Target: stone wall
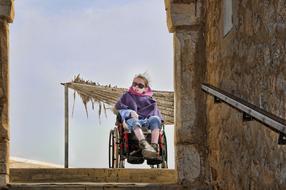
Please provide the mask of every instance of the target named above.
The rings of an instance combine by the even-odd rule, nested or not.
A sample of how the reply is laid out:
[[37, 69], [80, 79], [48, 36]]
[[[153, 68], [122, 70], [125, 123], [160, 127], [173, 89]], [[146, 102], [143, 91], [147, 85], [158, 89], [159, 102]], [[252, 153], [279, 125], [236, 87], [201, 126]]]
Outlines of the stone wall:
[[8, 178], [8, 162], [9, 156], [8, 151], [9, 143], [8, 110], [8, 82], [7, 78], [8, 74], [8, 54], [7, 50], [8, 50], [7, 46], [8, 44], [7, 40], [8, 26], [7, 22], [6, 22], [1, 19], [0, 20], [0, 70], [1, 68], [0, 77], [0, 152], [1, 150], [0, 157], [0, 184], [5, 184]]
[[[206, 1], [206, 35], [207, 82], [229, 92], [250, 102], [282, 118], [286, 118], [286, 0], [281, 0], [272, 1], [270, 0], [233, 0], [233, 28], [225, 37], [223, 34], [223, 0]], [[278, 135], [256, 121], [242, 122], [242, 114], [225, 104], [214, 104], [213, 98], [209, 96], [207, 100], [207, 124], [209, 155], [209, 162], [211, 169], [211, 180], [216, 189], [234, 190], [239, 189], [286, 189], [286, 145], [278, 145], [277, 142]]]
[[9, 122], [9, 65], [8, 67], [9, 60], [9, 22], [12, 22], [14, 17], [13, 0], [0, 0], [0, 188], [7, 185], [9, 181]]

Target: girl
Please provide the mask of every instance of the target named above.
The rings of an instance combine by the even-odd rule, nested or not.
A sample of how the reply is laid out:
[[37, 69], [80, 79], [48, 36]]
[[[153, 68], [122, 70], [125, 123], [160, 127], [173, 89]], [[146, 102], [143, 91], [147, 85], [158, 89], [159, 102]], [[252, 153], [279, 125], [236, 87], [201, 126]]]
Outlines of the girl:
[[[123, 94], [115, 106], [116, 110], [118, 110], [122, 118], [127, 124], [129, 129], [134, 131], [135, 135], [139, 141], [139, 145], [142, 150], [142, 154], [144, 158], [152, 159], [157, 157], [159, 132], [161, 128], [162, 117], [157, 105], [156, 101], [152, 97], [152, 91], [149, 85], [148, 79], [142, 74], [137, 74], [134, 78], [131, 86], [127, 92]], [[141, 127], [146, 127], [151, 130], [151, 146], [146, 140], [142, 131]]]

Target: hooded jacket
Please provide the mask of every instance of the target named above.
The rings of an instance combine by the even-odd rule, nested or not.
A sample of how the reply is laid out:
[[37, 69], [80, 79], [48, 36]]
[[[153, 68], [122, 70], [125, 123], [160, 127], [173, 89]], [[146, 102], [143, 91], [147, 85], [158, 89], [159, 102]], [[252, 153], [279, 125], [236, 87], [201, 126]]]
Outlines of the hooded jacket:
[[128, 92], [124, 93], [118, 101], [115, 106], [115, 107], [120, 113], [123, 118], [124, 119], [128, 119], [126, 118], [130, 117], [130, 113], [132, 110], [136, 112], [139, 116], [139, 119], [145, 119], [150, 117], [151, 116], [158, 116], [163, 122], [163, 118], [157, 106], [157, 105], [156, 101], [152, 98], [153, 93], [150, 87], [148, 87], [147, 91], [143, 94], [136, 93], [131, 86], [128, 91]]

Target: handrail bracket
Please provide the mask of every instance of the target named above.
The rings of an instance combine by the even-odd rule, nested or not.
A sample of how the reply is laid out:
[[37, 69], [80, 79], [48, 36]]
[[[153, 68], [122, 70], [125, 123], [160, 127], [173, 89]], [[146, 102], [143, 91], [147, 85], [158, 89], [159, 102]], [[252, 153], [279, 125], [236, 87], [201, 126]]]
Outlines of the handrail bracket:
[[245, 122], [254, 120], [254, 118], [250, 115], [247, 113], [243, 112], [243, 121]]
[[278, 143], [280, 145], [285, 145], [286, 143], [286, 135], [285, 135], [282, 133], [279, 134]]

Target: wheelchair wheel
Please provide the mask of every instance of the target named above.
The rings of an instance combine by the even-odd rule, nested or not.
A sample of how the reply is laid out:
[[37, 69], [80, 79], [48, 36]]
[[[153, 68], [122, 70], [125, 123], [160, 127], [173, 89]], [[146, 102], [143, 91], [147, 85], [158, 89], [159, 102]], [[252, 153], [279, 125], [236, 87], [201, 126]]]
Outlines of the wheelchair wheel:
[[115, 129], [110, 131], [109, 140], [109, 168], [117, 168], [119, 167], [120, 157], [119, 137], [119, 134], [117, 128], [113, 128]]
[[164, 168], [168, 168], [168, 156], [167, 145], [167, 141], [165, 131], [163, 131], [163, 138], [162, 147], [162, 151], [161, 149], [162, 153], [161, 152], [162, 156], [162, 163], [160, 164], [161, 166], [159, 167]]
[[113, 168], [114, 158], [114, 152], [113, 154], [114, 146], [114, 130], [110, 130], [109, 139], [109, 149], [108, 147], [109, 151], [109, 168]]
[[124, 168], [125, 166], [125, 160], [123, 159], [121, 159], [121, 154], [120, 143], [121, 141], [119, 131], [117, 127], [115, 127], [113, 131], [112, 129], [110, 132], [109, 139], [109, 168]]

